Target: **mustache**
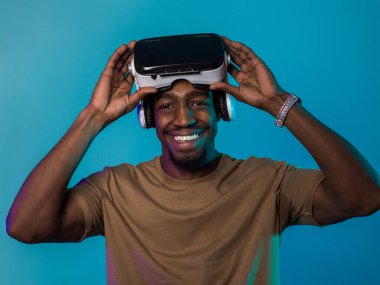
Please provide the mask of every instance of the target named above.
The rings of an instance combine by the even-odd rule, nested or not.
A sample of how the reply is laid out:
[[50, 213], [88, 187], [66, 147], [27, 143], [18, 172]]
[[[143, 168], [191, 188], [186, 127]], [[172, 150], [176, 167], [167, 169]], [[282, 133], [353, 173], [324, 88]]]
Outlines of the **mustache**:
[[182, 127], [180, 126], [169, 127], [169, 128], [164, 130], [164, 133], [169, 133], [175, 131], [182, 131], [187, 130], [185, 131], [193, 132], [205, 129], [205, 127], [200, 124], [194, 124], [196, 125]]

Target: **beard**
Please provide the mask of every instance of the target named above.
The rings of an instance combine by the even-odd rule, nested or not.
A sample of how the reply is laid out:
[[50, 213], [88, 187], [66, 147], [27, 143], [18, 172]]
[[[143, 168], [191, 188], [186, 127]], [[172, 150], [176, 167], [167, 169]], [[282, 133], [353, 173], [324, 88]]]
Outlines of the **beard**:
[[191, 151], [178, 153], [174, 153], [171, 151], [169, 151], [169, 155], [173, 163], [174, 164], [179, 168], [187, 170], [195, 170], [199, 169], [203, 167], [207, 164], [207, 155], [206, 151], [203, 147], [202, 149], [195, 151]]

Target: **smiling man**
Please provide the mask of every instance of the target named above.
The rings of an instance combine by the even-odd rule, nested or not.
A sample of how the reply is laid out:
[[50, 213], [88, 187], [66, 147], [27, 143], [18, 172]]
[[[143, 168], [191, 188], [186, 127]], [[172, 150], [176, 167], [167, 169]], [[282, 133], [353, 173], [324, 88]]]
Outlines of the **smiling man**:
[[[266, 65], [252, 50], [243, 44], [223, 37], [223, 43], [231, 55], [232, 63], [227, 69], [240, 86], [233, 86], [222, 80], [212, 82], [208, 89], [200, 88], [188, 80], [180, 79], [170, 83], [170, 88], [164, 91], [148, 85], [131, 94], [134, 77], [128, 70], [135, 45], [134, 41], [117, 49], [108, 62], [95, 88], [90, 101], [61, 140], [32, 171], [21, 188], [8, 215], [7, 228], [9, 235], [25, 243], [55, 242], [76, 242], [95, 235], [105, 235], [107, 255], [107, 283], [113, 284], [278, 284], [278, 258], [279, 237], [285, 228], [295, 224], [328, 225], [354, 217], [370, 215], [380, 208], [380, 190], [376, 180], [376, 175], [362, 157], [358, 158], [352, 146], [316, 119], [303, 108], [297, 97], [281, 89]], [[220, 93], [227, 92], [242, 102], [266, 112], [274, 117], [277, 126], [286, 126], [306, 148], [318, 163], [320, 170], [297, 169], [286, 163], [252, 156], [245, 160], [233, 158], [216, 150], [215, 139], [221, 114], [216, 102]], [[139, 102], [149, 99], [153, 112], [153, 126], [162, 145], [162, 154], [136, 166], [124, 163], [90, 175], [72, 189], [67, 189], [68, 182], [93, 139], [110, 123], [133, 110]]]
[[172, 89], [155, 97], [154, 109], [155, 125], [157, 136], [161, 142], [162, 148], [162, 163], [164, 171], [169, 175], [181, 179], [195, 179], [203, 176], [210, 172], [215, 168], [217, 159], [220, 155], [215, 148], [215, 139], [218, 127], [217, 122], [217, 116], [214, 106], [211, 92], [206, 90], [195, 89], [190, 82], [183, 80], [175, 83]]

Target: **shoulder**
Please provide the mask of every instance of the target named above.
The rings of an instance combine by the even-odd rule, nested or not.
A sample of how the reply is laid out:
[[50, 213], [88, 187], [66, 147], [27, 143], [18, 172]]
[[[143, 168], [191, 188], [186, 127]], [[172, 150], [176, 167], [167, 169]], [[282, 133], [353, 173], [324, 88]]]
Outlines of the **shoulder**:
[[151, 170], [156, 169], [156, 166], [158, 157], [156, 157], [148, 161], [137, 163], [139, 164], [134, 165], [127, 163], [121, 163], [121, 164], [110, 167], [106, 167], [103, 169], [108, 169], [106, 170], [112, 172], [113, 175], [116, 175], [125, 174], [129, 172], [143, 172]]
[[271, 180], [269, 181], [277, 180], [277, 168], [285, 167], [287, 163], [283, 162], [277, 162], [269, 158], [261, 158], [253, 156], [243, 159], [238, 159], [224, 154], [222, 158], [221, 163], [223, 163], [223, 169], [226, 169], [227, 174], [231, 175], [245, 179], [254, 180]]
[[109, 172], [111, 179], [120, 180], [120, 179], [124, 180], [129, 179], [135, 180], [136, 178], [140, 178], [148, 176], [156, 176], [158, 172], [157, 165], [160, 158], [156, 157], [148, 161], [138, 163], [137, 165], [133, 165], [128, 163], [124, 163], [114, 166], [105, 168], [107, 172]]
[[[268, 168], [272, 168], [274, 169], [278, 164], [282, 164], [281, 162], [277, 162], [269, 158], [261, 158], [253, 156], [251, 156], [245, 159], [240, 159], [232, 157], [226, 154], [223, 154], [223, 157], [222, 162], [227, 165], [234, 166], [241, 168], [245, 168], [256, 171], [262, 169]], [[286, 164], [285, 162], [282, 163]]]

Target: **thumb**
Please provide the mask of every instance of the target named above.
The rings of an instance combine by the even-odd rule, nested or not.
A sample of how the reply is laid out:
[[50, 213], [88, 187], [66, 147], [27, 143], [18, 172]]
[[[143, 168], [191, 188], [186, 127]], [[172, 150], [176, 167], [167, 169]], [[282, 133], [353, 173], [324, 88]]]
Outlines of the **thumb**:
[[135, 107], [138, 103], [140, 101], [145, 97], [150, 94], [152, 94], [157, 93], [158, 89], [154, 87], [143, 87], [130, 96], [130, 101], [132, 106]]
[[240, 89], [237, 87], [232, 85], [225, 82], [218, 82], [211, 84], [209, 88], [211, 90], [218, 90], [223, 91], [232, 95], [237, 99], [240, 100], [241, 98]]

